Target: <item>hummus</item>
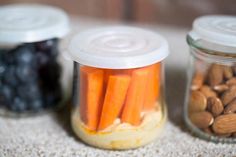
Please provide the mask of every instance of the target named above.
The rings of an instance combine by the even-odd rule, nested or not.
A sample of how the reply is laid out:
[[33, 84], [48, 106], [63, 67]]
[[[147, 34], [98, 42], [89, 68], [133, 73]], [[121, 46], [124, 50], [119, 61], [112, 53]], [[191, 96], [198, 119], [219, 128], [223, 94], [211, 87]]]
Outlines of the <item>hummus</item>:
[[138, 126], [133, 126], [127, 123], [122, 123], [121, 124], [120, 119], [116, 119], [112, 125], [101, 131], [92, 131], [87, 128], [85, 124], [81, 121], [79, 112], [77, 109], [72, 115], [72, 125], [73, 129], [78, 136], [85, 142], [93, 146], [100, 147], [98, 148], [113, 149], [125, 149], [136, 148], [144, 145], [156, 139], [161, 132], [164, 124], [166, 120], [166, 109], [162, 110], [160, 108], [157, 110], [151, 111], [144, 113], [142, 113], [142, 123]]

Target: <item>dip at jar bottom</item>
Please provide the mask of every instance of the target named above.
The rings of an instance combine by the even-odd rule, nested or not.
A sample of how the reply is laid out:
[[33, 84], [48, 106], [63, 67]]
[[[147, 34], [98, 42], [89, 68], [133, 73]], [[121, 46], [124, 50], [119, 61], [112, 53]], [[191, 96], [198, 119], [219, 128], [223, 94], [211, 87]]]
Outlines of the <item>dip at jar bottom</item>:
[[121, 149], [119, 150], [125, 149], [136, 148], [142, 146], [151, 142], [157, 138], [161, 132], [164, 126], [167, 117], [166, 108], [161, 109], [159, 104], [156, 105], [159, 107], [152, 111], [142, 113], [142, 123], [138, 126], [133, 126], [127, 123], [120, 123], [120, 119], [117, 118], [112, 125], [98, 132], [89, 130], [86, 126], [81, 120], [79, 111], [77, 109], [72, 115], [72, 126], [75, 133], [85, 142], [93, 146], [106, 149]]

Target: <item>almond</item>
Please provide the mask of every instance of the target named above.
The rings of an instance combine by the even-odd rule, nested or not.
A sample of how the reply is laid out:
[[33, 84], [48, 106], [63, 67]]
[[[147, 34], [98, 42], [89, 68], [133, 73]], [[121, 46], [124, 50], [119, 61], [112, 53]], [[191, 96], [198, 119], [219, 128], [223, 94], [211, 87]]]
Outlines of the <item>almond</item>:
[[235, 76], [236, 74], [236, 66], [232, 66], [232, 69]]
[[226, 80], [226, 85], [230, 86], [235, 85], [236, 85], [236, 77], [234, 77], [232, 78], [227, 81]]
[[231, 67], [229, 66], [223, 66], [223, 74], [225, 79], [229, 79], [233, 77], [233, 71]]
[[192, 80], [191, 89], [194, 90], [199, 90], [197, 89], [201, 88], [202, 85], [204, 80], [204, 76], [203, 73], [199, 72], [195, 72], [194, 76]]
[[208, 75], [208, 81], [209, 85], [213, 87], [214, 86], [222, 83], [223, 79], [223, 66], [218, 64], [212, 64], [209, 70]]
[[221, 98], [222, 102], [224, 105], [224, 106], [230, 103], [236, 96], [236, 85], [232, 86], [228, 89], [228, 90], [224, 92]]
[[213, 135], [213, 132], [211, 128], [209, 127], [205, 128], [202, 130], [208, 134]]
[[199, 128], [202, 129], [206, 128], [211, 125], [214, 121], [214, 119], [212, 115], [210, 115], [212, 114], [206, 111], [201, 111], [203, 112], [199, 112], [190, 114], [190, 118], [191, 122]]
[[235, 99], [230, 103], [228, 104], [224, 110], [225, 115], [226, 114], [235, 113], [236, 111], [236, 99]]
[[221, 93], [229, 89], [229, 87], [225, 84], [220, 84], [222, 85], [217, 85], [212, 88], [216, 91], [216, 92]]
[[214, 117], [218, 116], [219, 115], [223, 112], [224, 108], [222, 103], [220, 99], [215, 97], [209, 97], [207, 100], [207, 108], [209, 112], [211, 112]]
[[200, 92], [201, 92], [207, 97], [205, 98], [212, 97], [216, 97], [217, 95], [209, 86], [205, 85], [204, 85], [200, 88]]
[[232, 137], [236, 137], [236, 133], [235, 131], [232, 135]]
[[233, 134], [230, 133], [225, 133], [227, 134], [214, 134], [219, 137], [225, 137], [223, 138], [229, 137]]
[[207, 100], [206, 98], [201, 92], [197, 91], [192, 91], [191, 93], [189, 105], [189, 112], [195, 112], [204, 111], [206, 109], [207, 105]]
[[236, 114], [225, 114], [227, 115], [222, 115], [217, 117], [214, 122], [212, 127], [214, 132], [218, 134], [225, 134], [232, 133], [236, 132]]

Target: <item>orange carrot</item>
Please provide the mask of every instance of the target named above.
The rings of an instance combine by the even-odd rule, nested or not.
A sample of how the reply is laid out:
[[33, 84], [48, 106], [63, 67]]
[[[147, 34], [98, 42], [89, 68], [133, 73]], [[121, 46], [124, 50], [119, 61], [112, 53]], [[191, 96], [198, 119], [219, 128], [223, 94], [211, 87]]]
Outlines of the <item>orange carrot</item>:
[[118, 75], [110, 75], [109, 78], [107, 87], [104, 101], [102, 109], [101, 118], [99, 123], [98, 130], [100, 130], [104, 129], [113, 123], [114, 121], [118, 116], [121, 111], [122, 107], [124, 103], [127, 91], [129, 86], [130, 80], [130, 76], [128, 75], [120, 75], [116, 74]]
[[105, 75], [104, 81], [105, 85], [107, 85], [109, 77], [109, 76], [114, 75], [120, 75], [125, 74], [130, 75], [132, 71], [132, 69], [104, 69]]
[[155, 108], [155, 102], [158, 100], [160, 92], [160, 78], [161, 64], [159, 63], [152, 65], [146, 68], [150, 69], [149, 70], [148, 82], [146, 87], [146, 91], [144, 103], [143, 108], [145, 110], [151, 110]]
[[134, 69], [132, 73], [131, 83], [130, 84], [127, 95], [124, 107], [122, 113], [121, 117], [121, 121], [124, 122], [129, 123], [133, 125], [137, 125], [140, 124], [140, 119], [141, 111], [143, 106], [145, 94], [148, 91], [144, 90], [146, 89], [146, 85], [148, 78], [148, 69], [146, 68], [142, 68], [138, 69]]
[[104, 78], [103, 80], [104, 75], [104, 71], [100, 69], [83, 66], [81, 67], [80, 68], [80, 112], [82, 121], [92, 130], [96, 130], [98, 123], [101, 110], [102, 99], [103, 95], [103, 91], [104, 89], [103, 84]]
[[161, 85], [162, 81], [161, 83], [162, 79], [162, 66], [160, 61], [158, 64], [157, 62], [157, 71], [154, 75], [155, 78], [156, 76], [156, 81], [154, 78], [154, 83], [156, 86], [157, 91], [156, 89], [157, 92], [156, 93], [156, 99], [158, 100], [160, 97], [161, 92], [160, 94], [161, 90]]
[[105, 74], [104, 78], [104, 82], [106, 86], [108, 84], [108, 80], [110, 75], [115, 74], [113, 69], [104, 69]]

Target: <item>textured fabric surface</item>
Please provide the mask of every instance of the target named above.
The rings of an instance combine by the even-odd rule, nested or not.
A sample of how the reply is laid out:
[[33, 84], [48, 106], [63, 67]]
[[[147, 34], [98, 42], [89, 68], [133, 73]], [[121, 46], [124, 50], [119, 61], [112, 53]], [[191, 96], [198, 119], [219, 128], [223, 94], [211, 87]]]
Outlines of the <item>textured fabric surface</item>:
[[0, 131], [0, 157], [7, 157], [52, 157], [56, 156], [61, 157], [67, 157], [76, 156], [81, 157], [88, 156], [105, 157], [103, 156], [115, 157], [120, 156], [125, 157], [132, 156], [137, 157], [141, 156], [152, 157], [156, 156], [167, 157], [179, 156], [183, 157], [196, 156], [212, 157], [219, 156], [232, 156], [236, 155], [236, 145], [218, 144], [210, 143], [193, 137], [187, 132], [183, 131], [177, 126], [171, 122], [168, 122], [162, 135], [154, 142], [144, 147], [138, 149], [125, 151], [110, 151], [97, 149], [84, 144], [78, 139], [74, 135], [71, 131], [68, 126], [69, 121], [60, 119], [63, 118], [57, 114], [50, 114], [33, 118], [26, 118], [18, 120], [8, 119], [0, 119], [1, 128]]
[[[186, 157], [194, 156], [199, 157], [227, 157], [236, 156], [236, 144], [217, 144], [199, 139], [192, 136], [187, 130], [183, 124], [182, 115], [185, 86], [186, 83], [185, 72], [188, 60], [188, 49], [185, 40], [185, 36], [188, 30], [184, 29], [162, 26], [148, 26], [151, 30], [160, 32], [164, 36], [165, 36], [170, 44], [171, 53], [166, 62], [166, 85], [167, 101], [169, 112], [169, 120], [167, 123], [163, 133], [156, 141], [144, 147], [138, 149], [125, 151], [110, 151], [98, 149], [88, 146], [81, 142], [73, 133], [71, 129], [69, 109], [66, 108], [56, 113], [49, 113], [40, 116], [16, 119], [0, 117], [0, 157], [75, 157], [138, 157], [146, 156], [147, 157], [177, 157], [175, 156]], [[82, 30], [94, 26], [104, 25], [104, 23], [83, 19], [79, 19], [74, 21], [77, 30]]]

